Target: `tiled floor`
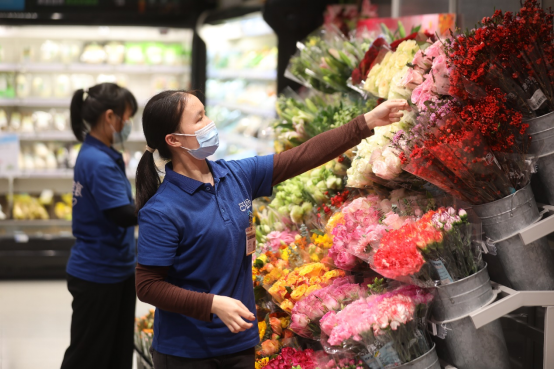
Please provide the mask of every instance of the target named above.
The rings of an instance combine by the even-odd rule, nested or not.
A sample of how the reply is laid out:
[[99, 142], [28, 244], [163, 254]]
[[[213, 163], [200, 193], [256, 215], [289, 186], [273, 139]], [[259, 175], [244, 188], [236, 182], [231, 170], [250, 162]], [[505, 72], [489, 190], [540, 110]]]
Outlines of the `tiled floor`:
[[[67, 289], [65, 281], [0, 281], [0, 369], [59, 369], [65, 350], [69, 343], [69, 330], [71, 318], [71, 296]], [[137, 300], [137, 315], [143, 315], [152, 307]]]

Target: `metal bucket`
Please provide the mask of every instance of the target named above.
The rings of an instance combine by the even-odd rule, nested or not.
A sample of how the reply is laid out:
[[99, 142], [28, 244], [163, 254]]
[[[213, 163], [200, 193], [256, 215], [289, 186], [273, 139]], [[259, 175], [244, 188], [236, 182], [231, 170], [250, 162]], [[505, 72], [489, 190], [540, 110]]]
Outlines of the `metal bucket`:
[[442, 359], [460, 369], [511, 369], [509, 356], [500, 321], [496, 320], [478, 329], [475, 328], [471, 318], [467, 317], [462, 319], [446, 323], [444, 323], [447, 333], [446, 338], [432, 337], [436, 344], [438, 356]]
[[439, 321], [445, 321], [452, 320], [467, 316], [470, 313], [492, 302], [495, 298], [490, 281], [486, 264], [485, 267], [475, 274], [450, 284], [437, 286], [437, 295], [434, 300], [432, 306], [432, 316]]
[[532, 138], [529, 153], [540, 157], [537, 164], [538, 168], [537, 174], [544, 185], [544, 189], [547, 198], [550, 204], [554, 206], [554, 112], [525, 121], [529, 126], [527, 132]]
[[416, 359], [404, 364], [397, 367], [397, 368], [408, 369], [441, 369], [436, 351], [436, 346], [434, 345], [427, 353]]
[[530, 184], [513, 194], [502, 199], [486, 204], [473, 206], [473, 209], [482, 221], [482, 226], [486, 236], [496, 243], [498, 257], [513, 288], [517, 290], [554, 290], [554, 257], [546, 239], [542, 238], [527, 245], [523, 243], [517, 232], [540, 219], [539, 212], [531, 188]]

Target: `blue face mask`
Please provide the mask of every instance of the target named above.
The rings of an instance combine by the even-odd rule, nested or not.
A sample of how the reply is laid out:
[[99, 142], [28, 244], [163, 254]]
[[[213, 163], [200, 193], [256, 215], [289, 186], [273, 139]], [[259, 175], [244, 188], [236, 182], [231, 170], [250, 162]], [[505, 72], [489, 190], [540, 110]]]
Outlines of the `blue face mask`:
[[114, 129], [113, 136], [113, 143], [115, 144], [122, 143], [128, 140], [132, 130], [132, 124], [130, 120], [126, 120], [128, 121], [125, 121], [122, 129], [120, 132], [114, 131], [116, 130], [112, 127], [113, 131]]
[[219, 144], [219, 138], [217, 129], [213, 121], [203, 128], [195, 132], [195, 134], [188, 134], [174, 133], [174, 135], [181, 136], [195, 136], [197, 139], [199, 144], [199, 148], [195, 149], [189, 149], [182, 146], [180, 147], [188, 151], [190, 155], [199, 160], [203, 160], [210, 156], [214, 154], [218, 148]]

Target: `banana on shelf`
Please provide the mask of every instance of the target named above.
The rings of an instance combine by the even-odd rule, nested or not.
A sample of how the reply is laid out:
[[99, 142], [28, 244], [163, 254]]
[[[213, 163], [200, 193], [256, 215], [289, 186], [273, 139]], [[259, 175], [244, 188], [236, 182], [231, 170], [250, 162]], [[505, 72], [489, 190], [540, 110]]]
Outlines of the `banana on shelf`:
[[55, 204], [54, 212], [56, 216], [58, 219], [62, 219], [70, 221], [72, 220], [72, 195], [71, 193], [67, 193], [62, 195], [61, 196], [62, 201]]
[[41, 204], [40, 200], [31, 196], [27, 194], [23, 194], [21, 195], [14, 195], [13, 200], [13, 218], [17, 220], [45, 220], [49, 219], [48, 213], [45, 207]]

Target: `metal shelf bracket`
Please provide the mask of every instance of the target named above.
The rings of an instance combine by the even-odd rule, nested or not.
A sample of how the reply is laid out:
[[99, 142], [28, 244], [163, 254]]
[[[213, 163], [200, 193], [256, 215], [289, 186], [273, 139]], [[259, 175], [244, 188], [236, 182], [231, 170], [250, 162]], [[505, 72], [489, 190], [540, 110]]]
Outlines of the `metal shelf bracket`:
[[[551, 215], [531, 225], [530, 225], [519, 232], [519, 235], [523, 243], [527, 245], [553, 232], [554, 232], [554, 216]], [[548, 205], [543, 205], [543, 210], [542, 214], [549, 212], [550, 214], [554, 213], [554, 206]]]
[[543, 369], [554, 368], [554, 350], [545, 348], [554, 347], [554, 291], [517, 291], [496, 283], [492, 282], [494, 288], [500, 290], [500, 294], [505, 297], [485, 307], [474, 312], [469, 315], [473, 321], [474, 325], [478, 329], [491, 322], [521, 307], [541, 306], [546, 308], [545, 318], [544, 343], [544, 360]]

